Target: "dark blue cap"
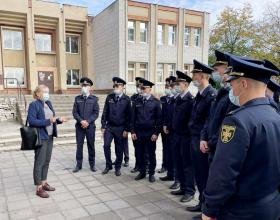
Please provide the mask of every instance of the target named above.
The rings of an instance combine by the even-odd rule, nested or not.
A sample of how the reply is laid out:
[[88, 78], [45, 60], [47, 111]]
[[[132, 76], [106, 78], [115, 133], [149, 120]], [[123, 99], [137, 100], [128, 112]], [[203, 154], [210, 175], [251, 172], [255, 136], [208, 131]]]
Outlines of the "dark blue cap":
[[194, 70], [193, 68], [192, 73], [202, 73], [211, 74], [214, 70], [214, 69], [205, 64], [202, 63], [194, 59], [193, 61], [194, 65]]
[[148, 87], [153, 88], [151, 87], [155, 85], [155, 84], [145, 79], [141, 79], [139, 80], [140, 86], [144, 87]]
[[135, 77], [135, 81], [138, 82], [141, 80], [144, 80], [144, 78], [140, 77]]
[[212, 67], [223, 65], [228, 65], [228, 61], [229, 61], [225, 53], [222, 52], [218, 50], [215, 50], [216, 61]]
[[170, 81], [170, 85], [171, 84], [175, 83], [177, 78], [175, 76], [171, 76], [169, 77]]
[[280, 75], [280, 69], [275, 65], [271, 62], [267, 60], [264, 60], [264, 65], [265, 67], [279, 72]]
[[264, 61], [255, 59], [253, 58], [242, 56], [234, 55], [226, 52], [224, 55], [225, 55], [225, 57], [229, 64], [229, 66], [233, 66], [232, 65], [230, 60], [232, 56], [233, 57], [244, 60], [248, 62], [254, 63], [259, 65], [263, 65], [264, 63]]
[[233, 69], [228, 80], [227, 79], [228, 82], [240, 77], [244, 77], [253, 79], [259, 81], [264, 82], [262, 83], [268, 84], [272, 75], [279, 75], [279, 72], [275, 71], [276, 70], [269, 69], [261, 65], [238, 58], [234, 56], [233, 55], [230, 59], [230, 63], [231, 63]]
[[112, 80], [115, 85], [126, 85], [126, 81], [118, 77], [113, 77]]
[[87, 77], [82, 77], [80, 80], [80, 84], [85, 85], [87, 85], [92, 86], [93, 84], [92, 80]]
[[267, 86], [272, 92], [275, 92], [280, 91], [280, 86], [274, 79], [270, 79], [269, 84], [268, 82]]
[[176, 82], [186, 82], [190, 83], [192, 80], [192, 78], [187, 75], [186, 74], [182, 72], [177, 70], [176, 73], [177, 77]]

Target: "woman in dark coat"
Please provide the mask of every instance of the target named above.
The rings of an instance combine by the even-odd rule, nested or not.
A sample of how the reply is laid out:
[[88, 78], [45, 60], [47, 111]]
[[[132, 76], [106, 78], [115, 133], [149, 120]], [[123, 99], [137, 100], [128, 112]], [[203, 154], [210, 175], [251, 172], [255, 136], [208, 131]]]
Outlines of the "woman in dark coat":
[[65, 117], [57, 118], [55, 115], [55, 113], [51, 103], [49, 100], [49, 88], [44, 85], [38, 85], [33, 94], [34, 100], [29, 106], [27, 119], [31, 127], [35, 127], [38, 129], [40, 138], [42, 143], [41, 147], [35, 150], [35, 157], [33, 174], [34, 182], [37, 188], [36, 195], [42, 198], [48, 198], [49, 194], [45, 191], [53, 191], [56, 189], [50, 186], [47, 181], [47, 177], [53, 146], [53, 137], [57, 137], [57, 129], [56, 125], [67, 121]]

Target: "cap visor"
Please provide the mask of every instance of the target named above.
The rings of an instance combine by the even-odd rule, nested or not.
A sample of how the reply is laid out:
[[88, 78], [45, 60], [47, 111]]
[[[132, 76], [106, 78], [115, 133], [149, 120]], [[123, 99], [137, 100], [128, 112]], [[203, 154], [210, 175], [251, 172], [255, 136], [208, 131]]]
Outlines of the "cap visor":
[[236, 79], [240, 77], [235, 76], [231, 76], [224, 82], [231, 82], [231, 81]]

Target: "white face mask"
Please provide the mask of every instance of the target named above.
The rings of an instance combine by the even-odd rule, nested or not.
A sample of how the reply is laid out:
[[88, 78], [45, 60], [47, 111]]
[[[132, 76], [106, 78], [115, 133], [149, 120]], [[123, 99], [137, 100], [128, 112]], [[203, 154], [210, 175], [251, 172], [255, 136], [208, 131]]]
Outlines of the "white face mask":
[[175, 86], [175, 90], [177, 93], [181, 93], [182, 91], [183, 90], [179, 87], [181, 86]]
[[114, 89], [114, 94], [117, 95], [121, 95], [123, 93], [122, 90], [118, 89]]
[[137, 94], [141, 94], [142, 93], [141, 89], [137, 87], [136, 90]]
[[87, 87], [83, 87], [82, 86], [81, 91], [84, 96], [88, 96], [89, 94], [89, 88]]
[[169, 89], [165, 89], [165, 94], [167, 95], [171, 95], [172, 93], [173, 92]]
[[192, 80], [193, 85], [198, 88], [198, 86], [199, 88], [201, 84], [198, 80], [194, 80], [193, 82]]
[[49, 100], [49, 93], [43, 93], [43, 101], [45, 102]]
[[150, 94], [148, 93], [142, 92], [142, 96], [146, 98], [149, 97]]

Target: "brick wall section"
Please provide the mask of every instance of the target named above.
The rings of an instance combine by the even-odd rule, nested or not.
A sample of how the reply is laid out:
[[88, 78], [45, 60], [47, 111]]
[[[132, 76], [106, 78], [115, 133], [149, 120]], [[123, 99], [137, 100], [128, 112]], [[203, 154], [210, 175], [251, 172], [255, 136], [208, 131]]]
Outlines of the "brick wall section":
[[5, 97], [1, 96], [0, 99], [0, 122], [6, 121], [10, 121], [18, 119], [17, 118], [17, 109], [16, 107], [17, 99], [13, 97]]

